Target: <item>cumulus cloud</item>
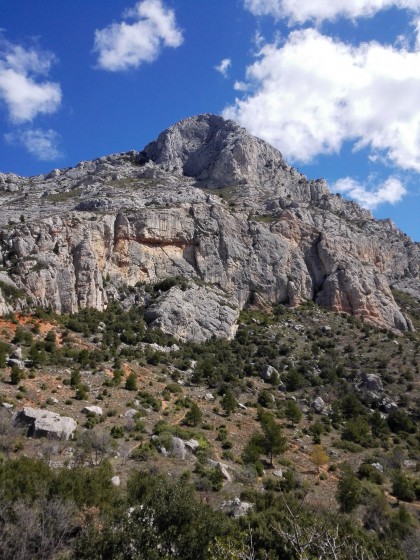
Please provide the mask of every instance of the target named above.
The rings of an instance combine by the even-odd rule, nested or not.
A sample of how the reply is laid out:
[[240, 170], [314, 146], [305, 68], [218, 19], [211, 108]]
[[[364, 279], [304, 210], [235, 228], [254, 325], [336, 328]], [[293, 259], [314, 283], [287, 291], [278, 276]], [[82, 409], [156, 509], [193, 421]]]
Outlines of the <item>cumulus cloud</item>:
[[332, 187], [333, 191], [344, 193], [365, 208], [372, 210], [381, 204], [386, 203], [395, 204], [401, 200], [407, 192], [400, 180], [394, 177], [390, 177], [384, 182], [371, 189], [369, 185], [363, 184], [349, 177], [345, 177], [337, 181]]
[[231, 59], [227, 58], [226, 58], [221, 61], [219, 65], [215, 66], [216, 71], [218, 71], [223, 77], [227, 78], [228, 72], [228, 70], [231, 66]]
[[[114, 23], [103, 29], [95, 31], [94, 52], [98, 52], [98, 66], [104, 70], [115, 71], [127, 70], [131, 68], [138, 68], [142, 63], [153, 62], [158, 56], [163, 47], [179, 47], [183, 41], [183, 34], [176, 24], [174, 11], [168, 8], [159, 0], [144, 0], [137, 3], [134, 8], [126, 11], [123, 15], [124, 22]], [[128, 20], [134, 20], [131, 24]]]
[[61, 138], [59, 134], [53, 130], [31, 129], [26, 129], [11, 133], [5, 134], [5, 140], [11, 144], [20, 145], [24, 146], [28, 151], [31, 154], [39, 160], [50, 161], [56, 160], [62, 156], [62, 152], [59, 148], [59, 145]]
[[420, 4], [419, 0], [299, 0], [299, 3], [295, 0], [244, 0], [244, 7], [255, 15], [270, 15], [278, 19], [288, 19], [295, 23], [303, 23], [307, 21], [312, 21], [321, 22], [325, 20], [334, 20], [341, 17], [345, 18], [354, 19], [362, 17], [370, 17], [380, 11], [395, 7], [401, 9], [407, 9], [413, 11], [420, 11]]
[[377, 156], [385, 157], [400, 168], [420, 170], [420, 51], [413, 52], [372, 42], [354, 46], [330, 38], [313, 29], [292, 31], [283, 45], [269, 44], [262, 47], [256, 62], [247, 69], [247, 82], [252, 91], [245, 93], [224, 111], [224, 116], [236, 120], [255, 134], [272, 143], [293, 161], [309, 162], [319, 154], [338, 153], [344, 141], [352, 141], [355, 149], [368, 148]]
[[39, 114], [46, 114], [55, 112], [60, 107], [62, 95], [60, 85], [45, 78], [56, 59], [53, 54], [33, 48], [27, 50], [20, 46], [5, 42], [0, 45], [0, 101], [6, 106], [10, 118], [13, 122], [20, 123], [33, 120]]

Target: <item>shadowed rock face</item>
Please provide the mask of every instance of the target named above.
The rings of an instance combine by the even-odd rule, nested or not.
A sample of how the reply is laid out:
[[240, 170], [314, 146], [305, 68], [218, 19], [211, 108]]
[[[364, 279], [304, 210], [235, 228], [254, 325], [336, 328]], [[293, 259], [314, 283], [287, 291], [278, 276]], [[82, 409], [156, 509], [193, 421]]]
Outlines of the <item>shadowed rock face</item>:
[[[104, 308], [110, 298], [121, 298], [125, 290], [124, 305], [145, 304], [150, 322], [183, 339], [203, 340], [212, 335], [233, 337], [238, 312], [248, 301], [279, 302], [296, 305], [308, 298], [333, 310], [354, 314], [383, 327], [405, 330], [410, 327], [391, 295], [391, 285], [420, 298], [420, 248], [388, 220], [379, 221], [357, 205], [331, 194], [324, 180], [311, 181], [286, 164], [278, 150], [251, 135], [235, 123], [211, 114], [188, 118], [168, 129], [140, 152], [117, 154], [30, 179], [0, 174], [0, 244], [4, 268], [0, 275], [0, 311], [5, 312], [33, 305], [49, 306], [58, 312], [74, 312], [83, 307]], [[155, 292], [153, 301], [143, 287], [177, 275], [187, 280], [189, 285]]]

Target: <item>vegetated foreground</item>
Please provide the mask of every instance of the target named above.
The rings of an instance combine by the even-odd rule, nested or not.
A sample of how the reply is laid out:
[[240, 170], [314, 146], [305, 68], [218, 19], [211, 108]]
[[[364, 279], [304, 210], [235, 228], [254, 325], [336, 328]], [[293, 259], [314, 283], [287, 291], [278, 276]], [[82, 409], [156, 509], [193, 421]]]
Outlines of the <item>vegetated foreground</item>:
[[[418, 331], [397, 335], [377, 328], [345, 314], [335, 314], [308, 302], [295, 309], [279, 305], [243, 310], [234, 340], [211, 339], [204, 343], [182, 342], [146, 325], [141, 306], [125, 310], [117, 300], [104, 311], [86, 309], [72, 315], [59, 316], [40, 310], [29, 316], [14, 314], [0, 319], [0, 448], [0, 547], [3, 559], [247, 559], [356, 559], [360, 558], [411, 559], [419, 557], [419, 397], [420, 337]], [[395, 292], [394, 298], [415, 326], [420, 324], [419, 302], [406, 294]], [[61, 427], [63, 417], [75, 420], [78, 428]]]

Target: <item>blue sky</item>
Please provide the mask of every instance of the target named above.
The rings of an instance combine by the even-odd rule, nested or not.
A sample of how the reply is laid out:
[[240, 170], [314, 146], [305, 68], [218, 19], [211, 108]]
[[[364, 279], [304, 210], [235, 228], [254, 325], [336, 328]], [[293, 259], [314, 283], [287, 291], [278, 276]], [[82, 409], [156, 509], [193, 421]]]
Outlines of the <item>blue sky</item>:
[[206, 112], [221, 114], [238, 121], [251, 132], [275, 145], [289, 162], [310, 178], [326, 177], [331, 188], [367, 207], [379, 218], [389, 217], [415, 240], [420, 242], [420, 0], [185, 0], [12, 0], [0, 0], [0, 171], [30, 176], [116, 152], [142, 148], [163, 130], [184, 117]]

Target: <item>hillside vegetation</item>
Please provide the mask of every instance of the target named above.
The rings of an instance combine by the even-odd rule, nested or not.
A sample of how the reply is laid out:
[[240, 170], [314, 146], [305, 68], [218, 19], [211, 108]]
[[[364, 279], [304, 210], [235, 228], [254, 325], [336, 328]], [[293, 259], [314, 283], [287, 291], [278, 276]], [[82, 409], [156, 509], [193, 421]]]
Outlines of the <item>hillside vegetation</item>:
[[[420, 408], [419, 389], [420, 341], [418, 331], [399, 336], [364, 323], [346, 314], [335, 314], [310, 303], [292, 309], [278, 304], [269, 309], [250, 307], [241, 313], [237, 334], [232, 341], [212, 339], [204, 343], [181, 342], [147, 326], [141, 307], [126, 309], [117, 301], [102, 312], [88, 308], [72, 315], [57, 316], [41, 310], [30, 316], [13, 314], [0, 320], [1, 413], [0, 422], [0, 518], [3, 558], [149, 558], [258, 558], [345, 558], [413, 559], [419, 550], [418, 521], [420, 435], [418, 425]], [[11, 413], [27, 406], [44, 409], [74, 418], [79, 425], [72, 441], [28, 438], [24, 429], [11, 421]], [[419, 303], [408, 296], [394, 295], [416, 325]], [[20, 347], [23, 368], [6, 366], [9, 354]], [[102, 414], [81, 412], [86, 406], [99, 406]]]

